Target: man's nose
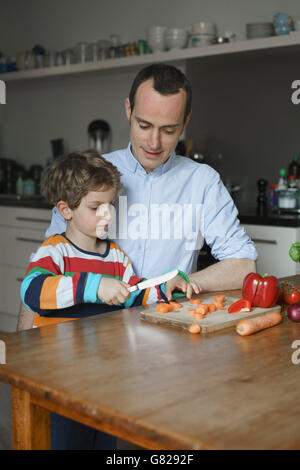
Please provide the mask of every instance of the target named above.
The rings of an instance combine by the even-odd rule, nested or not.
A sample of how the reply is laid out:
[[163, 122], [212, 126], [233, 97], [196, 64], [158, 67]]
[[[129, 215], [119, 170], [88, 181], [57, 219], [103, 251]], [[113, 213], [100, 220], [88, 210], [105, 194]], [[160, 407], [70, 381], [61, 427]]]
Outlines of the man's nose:
[[161, 145], [161, 141], [160, 134], [159, 130], [153, 129], [150, 134], [150, 136], [149, 145], [151, 150], [156, 150], [160, 149]]

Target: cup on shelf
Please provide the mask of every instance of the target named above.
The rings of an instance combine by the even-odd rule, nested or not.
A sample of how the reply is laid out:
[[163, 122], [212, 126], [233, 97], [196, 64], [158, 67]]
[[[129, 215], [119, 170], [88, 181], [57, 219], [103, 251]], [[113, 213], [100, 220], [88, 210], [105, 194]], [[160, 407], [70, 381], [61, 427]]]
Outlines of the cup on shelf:
[[106, 40], [105, 39], [97, 41], [98, 56], [98, 60], [102, 60], [109, 59], [110, 57], [110, 48], [112, 47], [112, 43], [110, 40]]
[[215, 23], [210, 22], [200, 21], [191, 25], [190, 44], [191, 47], [195, 47], [208, 45], [212, 44], [216, 42], [217, 34], [217, 27]]
[[72, 49], [66, 49], [62, 51], [63, 57], [64, 66], [65, 65], [69, 65], [73, 63], [73, 53]]
[[166, 31], [165, 36], [165, 40], [167, 49], [171, 50], [174, 49], [178, 49], [185, 48], [187, 44], [188, 38], [188, 33], [186, 29], [182, 28], [168, 28]]
[[166, 48], [165, 33], [167, 28], [164, 26], [153, 26], [148, 29], [147, 34], [147, 40], [148, 44], [152, 51], [153, 52], [164, 51]]
[[84, 42], [83, 42], [76, 44], [76, 46], [74, 48], [74, 55], [75, 63], [85, 63], [89, 61], [88, 54], [88, 43]]

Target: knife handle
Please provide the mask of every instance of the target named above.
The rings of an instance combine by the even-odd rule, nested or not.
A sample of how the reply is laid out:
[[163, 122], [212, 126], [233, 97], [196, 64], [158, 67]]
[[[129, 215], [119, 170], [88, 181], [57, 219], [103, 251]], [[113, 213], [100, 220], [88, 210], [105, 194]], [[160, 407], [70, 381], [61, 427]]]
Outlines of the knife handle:
[[138, 289], [137, 285], [133, 285], [135, 286], [132, 286], [128, 289], [130, 293], [131, 292], [135, 292], [137, 289], [138, 291]]

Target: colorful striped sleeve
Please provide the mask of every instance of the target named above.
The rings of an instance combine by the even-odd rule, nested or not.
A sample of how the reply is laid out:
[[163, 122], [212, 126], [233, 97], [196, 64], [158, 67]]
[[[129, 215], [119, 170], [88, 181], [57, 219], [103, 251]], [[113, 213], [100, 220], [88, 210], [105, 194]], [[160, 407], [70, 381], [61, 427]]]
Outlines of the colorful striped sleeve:
[[63, 266], [64, 264], [63, 255], [56, 245], [44, 243], [36, 252], [28, 268], [21, 286], [21, 297], [24, 305], [36, 313], [41, 313], [51, 310], [55, 311], [69, 307], [78, 304], [94, 302], [102, 303], [97, 297], [97, 292], [99, 284], [101, 278], [101, 274], [84, 272], [64, 273]]

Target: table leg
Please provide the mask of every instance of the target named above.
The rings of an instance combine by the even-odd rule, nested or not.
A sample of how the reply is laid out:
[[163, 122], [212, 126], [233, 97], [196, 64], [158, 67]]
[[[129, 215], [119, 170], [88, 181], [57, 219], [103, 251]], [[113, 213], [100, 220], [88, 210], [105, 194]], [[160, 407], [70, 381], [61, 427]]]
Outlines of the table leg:
[[11, 387], [12, 407], [12, 420], [13, 446], [14, 450], [47, 450], [51, 448], [50, 421], [50, 415], [49, 411], [36, 405], [31, 402], [31, 396], [29, 392], [13, 387]]

